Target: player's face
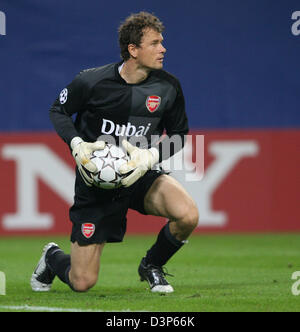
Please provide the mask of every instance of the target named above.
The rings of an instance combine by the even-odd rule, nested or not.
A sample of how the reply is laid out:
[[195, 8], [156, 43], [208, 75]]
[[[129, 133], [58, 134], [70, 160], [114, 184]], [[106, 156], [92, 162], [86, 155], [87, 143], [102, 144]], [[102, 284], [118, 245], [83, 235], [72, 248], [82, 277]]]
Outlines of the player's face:
[[161, 69], [163, 66], [163, 61], [166, 50], [162, 44], [163, 40], [162, 34], [152, 29], [147, 29], [144, 33], [140, 45], [137, 49], [136, 59], [141, 66], [151, 69]]

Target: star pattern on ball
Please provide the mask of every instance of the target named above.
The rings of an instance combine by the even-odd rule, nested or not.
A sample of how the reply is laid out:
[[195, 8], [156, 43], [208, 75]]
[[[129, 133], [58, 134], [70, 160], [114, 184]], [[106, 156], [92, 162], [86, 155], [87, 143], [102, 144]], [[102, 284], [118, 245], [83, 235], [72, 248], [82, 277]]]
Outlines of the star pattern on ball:
[[113, 157], [110, 151], [109, 151], [106, 157], [103, 157], [102, 159], [104, 163], [103, 166], [103, 168], [107, 166], [112, 166], [110, 167], [114, 168], [114, 165], [115, 157]]

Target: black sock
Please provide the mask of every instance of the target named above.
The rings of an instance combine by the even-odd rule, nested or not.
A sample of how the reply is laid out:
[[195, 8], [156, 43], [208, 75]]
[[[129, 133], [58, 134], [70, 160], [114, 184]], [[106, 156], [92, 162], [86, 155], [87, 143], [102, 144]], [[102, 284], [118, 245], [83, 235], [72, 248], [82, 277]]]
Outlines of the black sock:
[[47, 255], [47, 263], [50, 267], [53, 272], [58, 276], [60, 280], [67, 284], [72, 288], [72, 287], [69, 280], [69, 273], [71, 266], [71, 262], [70, 255], [65, 254], [62, 250], [57, 248], [54, 248], [48, 252]]
[[149, 264], [157, 266], [161, 266], [165, 265], [170, 258], [181, 248], [184, 242], [176, 239], [171, 233], [169, 227], [169, 223], [163, 227], [158, 235], [156, 242], [146, 254], [146, 264]]

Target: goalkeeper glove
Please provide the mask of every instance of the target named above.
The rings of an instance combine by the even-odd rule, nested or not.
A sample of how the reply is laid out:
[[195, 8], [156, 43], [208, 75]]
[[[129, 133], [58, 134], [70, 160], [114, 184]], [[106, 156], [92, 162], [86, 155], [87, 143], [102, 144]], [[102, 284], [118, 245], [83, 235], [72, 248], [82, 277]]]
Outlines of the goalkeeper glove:
[[105, 141], [97, 141], [93, 143], [89, 143], [85, 142], [79, 137], [74, 137], [72, 140], [70, 145], [72, 150], [72, 154], [75, 160], [80, 174], [84, 181], [87, 186], [91, 187], [93, 183], [93, 179], [88, 172], [93, 173], [97, 171], [97, 167], [90, 159], [93, 152], [97, 150], [103, 150], [105, 147]]
[[123, 175], [133, 170], [133, 172], [122, 180], [121, 182], [123, 186], [128, 187], [134, 183], [140, 178], [149, 170], [159, 161], [159, 151], [155, 148], [145, 149], [141, 149], [134, 146], [127, 141], [123, 140], [122, 144], [125, 149], [128, 153], [130, 157], [129, 162], [123, 165], [119, 168], [119, 172]]

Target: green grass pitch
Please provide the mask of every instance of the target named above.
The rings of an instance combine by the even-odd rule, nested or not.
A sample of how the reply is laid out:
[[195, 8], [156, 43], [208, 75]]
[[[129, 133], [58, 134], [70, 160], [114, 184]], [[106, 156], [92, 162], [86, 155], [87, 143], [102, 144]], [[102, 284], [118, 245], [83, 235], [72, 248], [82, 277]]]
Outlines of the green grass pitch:
[[174, 288], [175, 292], [164, 296], [152, 293], [148, 289], [146, 282], [140, 282], [136, 271], [140, 260], [155, 239], [155, 236], [126, 236], [123, 243], [105, 245], [101, 260], [101, 269], [98, 284], [87, 293], [74, 293], [56, 278], [49, 293], [35, 293], [31, 291], [29, 280], [43, 248], [46, 243], [53, 241], [59, 244], [64, 251], [69, 252], [69, 241], [67, 237], [22, 237], [0, 238], [0, 270], [6, 274], [6, 295], [0, 295], [0, 311], [49, 311], [54, 310], [111, 311], [116, 312], [127, 311], [174, 312], [203, 312], [232, 311], [236, 312], [253, 311], [263, 312], [280, 311], [300, 311], [300, 296], [293, 295], [291, 289], [295, 280], [291, 280], [293, 272], [300, 271], [300, 234], [280, 234], [256, 235], [193, 235], [185, 246], [167, 264], [168, 272], [175, 276], [167, 278]]

